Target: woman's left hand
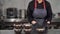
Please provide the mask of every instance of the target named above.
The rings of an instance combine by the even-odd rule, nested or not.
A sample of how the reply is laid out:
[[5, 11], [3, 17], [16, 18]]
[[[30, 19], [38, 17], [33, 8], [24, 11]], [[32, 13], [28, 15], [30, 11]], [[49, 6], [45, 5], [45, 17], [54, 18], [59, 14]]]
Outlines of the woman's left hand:
[[50, 24], [50, 21], [47, 21], [47, 24]]

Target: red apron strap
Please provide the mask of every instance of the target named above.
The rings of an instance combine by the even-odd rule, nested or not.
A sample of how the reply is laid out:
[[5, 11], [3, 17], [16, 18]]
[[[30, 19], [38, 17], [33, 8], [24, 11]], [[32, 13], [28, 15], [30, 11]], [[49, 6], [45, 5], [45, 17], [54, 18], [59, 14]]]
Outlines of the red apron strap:
[[[35, 10], [37, 7], [37, 0], [35, 0], [34, 7]], [[46, 8], [45, 1], [43, 0], [43, 4], [45, 10]]]
[[43, 0], [43, 4], [45, 10], [46, 8], [45, 1]]
[[37, 1], [35, 0], [34, 7], [35, 10], [37, 7]]

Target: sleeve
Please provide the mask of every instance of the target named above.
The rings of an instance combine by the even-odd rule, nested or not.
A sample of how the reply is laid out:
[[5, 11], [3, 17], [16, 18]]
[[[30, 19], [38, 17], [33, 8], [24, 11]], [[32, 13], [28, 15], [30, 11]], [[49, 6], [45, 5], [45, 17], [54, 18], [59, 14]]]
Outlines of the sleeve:
[[27, 10], [27, 18], [30, 23], [31, 23], [31, 22], [33, 19], [32, 15], [31, 4], [29, 3]]
[[51, 22], [52, 18], [52, 11], [50, 3], [48, 3], [47, 6], [47, 19], [46, 20]]

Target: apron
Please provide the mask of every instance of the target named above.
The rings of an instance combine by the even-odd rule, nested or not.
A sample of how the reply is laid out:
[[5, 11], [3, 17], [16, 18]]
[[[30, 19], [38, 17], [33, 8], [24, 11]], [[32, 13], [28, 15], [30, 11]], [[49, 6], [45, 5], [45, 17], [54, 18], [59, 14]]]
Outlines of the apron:
[[[47, 26], [44, 18], [47, 14], [47, 11], [44, 9], [35, 9], [33, 13], [33, 15], [34, 19], [37, 23], [32, 26], [32, 30], [31, 34], [39, 34], [36, 30], [36, 28], [42, 27], [46, 27]], [[46, 31], [45, 30], [45, 32], [46, 32]], [[45, 33], [44, 32], [44, 34], [45, 34]]]
[[36, 20], [37, 24], [41, 26], [42, 26], [46, 23], [44, 23], [45, 19], [44, 18], [46, 17], [47, 13], [48, 12], [44, 9], [38, 9], [36, 8], [33, 13], [34, 20]]
[[[46, 23], [44, 18], [47, 16], [47, 12], [46, 9], [41, 9], [35, 8], [33, 12], [33, 15], [34, 19], [37, 23], [32, 26], [32, 29], [31, 34], [39, 34], [36, 30], [36, 28], [41, 27], [45, 27], [45, 23]], [[44, 34], [45, 34], [45, 33], [44, 32]]]

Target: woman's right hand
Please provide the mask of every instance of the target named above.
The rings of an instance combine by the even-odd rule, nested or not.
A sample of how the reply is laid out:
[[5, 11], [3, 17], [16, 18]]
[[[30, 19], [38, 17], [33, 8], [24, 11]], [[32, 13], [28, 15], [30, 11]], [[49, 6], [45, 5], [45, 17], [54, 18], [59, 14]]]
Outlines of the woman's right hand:
[[34, 24], [38, 23], [35, 21], [30, 22], [33, 24]]

